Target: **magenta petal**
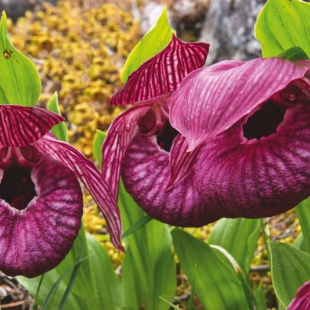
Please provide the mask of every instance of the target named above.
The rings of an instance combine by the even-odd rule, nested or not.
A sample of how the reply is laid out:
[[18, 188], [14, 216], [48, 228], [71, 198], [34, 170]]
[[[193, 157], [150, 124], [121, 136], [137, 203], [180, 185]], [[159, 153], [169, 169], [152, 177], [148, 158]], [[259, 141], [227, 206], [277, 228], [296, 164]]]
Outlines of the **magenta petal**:
[[217, 219], [218, 213], [211, 210], [203, 203], [197, 191], [194, 174], [191, 173], [170, 190], [166, 190], [169, 180], [170, 172], [169, 153], [159, 148], [155, 135], [151, 136], [137, 135], [128, 148], [122, 164], [122, 178], [126, 189], [142, 209], [152, 217], [158, 220], [172, 225], [183, 226], [201, 226], [211, 222]]
[[295, 299], [290, 303], [287, 309], [288, 310], [305, 310], [310, 308], [310, 281], [308, 281], [298, 289]]
[[109, 128], [107, 136], [102, 147], [102, 171], [103, 177], [110, 187], [112, 192], [113, 197], [117, 202], [121, 163], [129, 144], [138, 131], [138, 120], [146, 114], [152, 106], [151, 104], [144, 104], [146, 105], [136, 106], [127, 110], [115, 119]]
[[198, 154], [194, 169], [197, 190], [210, 211], [217, 212], [222, 216], [234, 218], [239, 217], [254, 218], [269, 217], [287, 211], [295, 206], [310, 195], [310, 166], [309, 162], [310, 154], [310, 130], [309, 125], [310, 111], [309, 100], [302, 103], [296, 104], [286, 110], [283, 121], [277, 126], [276, 131], [268, 136], [264, 136], [259, 139], [254, 138], [248, 141], [243, 135], [243, 125], [247, 118], [246, 116], [230, 128], [204, 144]]
[[54, 125], [64, 120], [63, 117], [52, 112], [40, 108], [19, 106], [17, 105], [0, 105], [0, 146], [24, 146], [35, 142], [48, 132]]
[[47, 154], [63, 163], [70, 168], [86, 187], [98, 205], [106, 220], [108, 230], [110, 234], [111, 240], [115, 247], [122, 251], [124, 251], [120, 241], [121, 231], [121, 222], [119, 210], [114, 199], [111, 191], [101, 174], [92, 162], [86, 159], [84, 155], [76, 149], [65, 142], [59, 141], [47, 135], [35, 143], [35, 146], [43, 153]]
[[5, 201], [0, 198], [0, 218], [1, 222], [0, 231], [0, 270], [10, 276], [21, 275], [29, 277], [35, 277], [57, 266], [69, 251], [80, 227], [83, 210], [83, 201], [82, 194], [78, 180], [72, 171], [59, 162], [41, 154], [38, 162], [31, 172], [31, 177], [35, 185], [36, 195], [23, 210], [18, 210], [12, 207]]
[[230, 127], [244, 116], [249, 114], [257, 108], [275, 93], [283, 89], [292, 81], [303, 77], [309, 69], [310, 65], [310, 61], [298, 61], [294, 63], [290, 61], [277, 58], [270, 58], [266, 59], [257, 59], [246, 62], [234, 61], [226, 61], [204, 68], [195, 71], [185, 78], [176, 92], [172, 95], [172, 104], [170, 116], [172, 126], [176, 128], [180, 133], [186, 137], [189, 144], [189, 150], [195, 149], [198, 145], [220, 133]]
[[200, 149], [200, 147], [196, 148], [193, 152], [187, 152], [188, 148], [188, 144], [185, 137], [179, 134], [174, 140], [170, 152], [170, 179], [168, 184], [167, 189], [171, 189], [172, 187], [176, 185], [184, 179], [191, 172], [196, 160], [196, 156]]
[[135, 71], [130, 75], [126, 84], [118, 90], [110, 100], [110, 104], [115, 105], [123, 105], [143, 101], [163, 95], [176, 90], [181, 82], [187, 74], [201, 67], [205, 64], [206, 59], [209, 49], [209, 44], [196, 42], [194, 43], [188, 43], [182, 42], [174, 34], [172, 40], [166, 48], [155, 56], [144, 63]]

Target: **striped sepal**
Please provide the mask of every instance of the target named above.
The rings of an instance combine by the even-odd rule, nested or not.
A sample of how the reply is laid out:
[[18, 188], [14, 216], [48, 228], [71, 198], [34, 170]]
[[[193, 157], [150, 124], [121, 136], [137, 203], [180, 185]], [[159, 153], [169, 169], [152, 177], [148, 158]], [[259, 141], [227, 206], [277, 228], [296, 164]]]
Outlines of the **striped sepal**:
[[116, 248], [122, 251], [124, 250], [120, 242], [121, 230], [121, 220], [119, 210], [113, 197], [109, 187], [98, 170], [93, 163], [86, 158], [82, 153], [67, 143], [55, 139], [47, 135], [35, 143], [35, 145], [39, 151], [48, 155], [61, 162], [73, 171], [76, 176], [86, 187], [94, 199], [105, 218], [107, 223], [107, 226], [112, 242]]
[[138, 133], [138, 120], [140, 119], [151, 109], [152, 105], [148, 104], [133, 107], [127, 110], [115, 119], [109, 128], [107, 136], [102, 147], [102, 174], [104, 179], [111, 189], [113, 199], [117, 202], [119, 181], [121, 172], [121, 165], [127, 149], [135, 135]]
[[139, 102], [154, 98], [176, 90], [183, 79], [187, 75], [191, 72], [201, 67], [205, 64], [206, 59], [209, 49], [209, 44], [205, 43], [187, 43], [183, 42], [173, 35], [172, 41], [170, 43], [166, 48], [155, 56], [144, 63], [135, 71], [130, 75], [126, 84], [118, 90], [110, 100], [110, 104], [115, 105], [123, 105], [131, 103]]
[[20, 105], [0, 105], [0, 146], [14, 146], [19, 147], [31, 144], [39, 139], [44, 135], [55, 125], [64, 120], [63, 117], [54, 113], [41, 108], [18, 106]]
[[185, 137], [180, 134], [174, 139], [170, 154], [170, 179], [168, 184], [167, 189], [168, 190], [175, 186], [180, 182], [186, 177], [187, 177], [192, 170], [196, 160], [196, 156], [200, 149], [200, 147], [196, 148], [193, 152], [187, 152], [188, 148], [188, 144]]

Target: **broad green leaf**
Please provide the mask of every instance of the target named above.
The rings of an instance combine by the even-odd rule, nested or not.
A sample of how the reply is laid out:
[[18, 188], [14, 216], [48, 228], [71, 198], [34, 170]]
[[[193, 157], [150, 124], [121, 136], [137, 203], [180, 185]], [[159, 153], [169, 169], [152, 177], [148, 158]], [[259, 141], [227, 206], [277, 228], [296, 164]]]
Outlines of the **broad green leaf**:
[[136, 70], [142, 63], [151, 58], [164, 49], [170, 42], [172, 38], [172, 34], [174, 31], [169, 24], [168, 18], [167, 11], [166, 7], [165, 7], [158, 20], [154, 27], [149, 30], [131, 52], [127, 59], [121, 74], [121, 78], [123, 82], [126, 82], [130, 74]]
[[267, 310], [267, 307], [265, 295], [263, 288], [263, 282], [260, 282], [259, 285], [256, 290], [256, 299], [258, 303], [258, 310]]
[[0, 104], [17, 104], [25, 106], [34, 106], [38, 99], [41, 92], [41, 84], [38, 72], [32, 61], [15, 49], [15, 48], [9, 40], [7, 28], [7, 20], [5, 12], [3, 12], [0, 24], [0, 66], [1, 70], [0, 79]]
[[[68, 142], [67, 129], [66, 123], [62, 122], [53, 127], [51, 130], [51, 131], [57, 138], [59, 140], [63, 141]], [[47, 106], [47, 109], [60, 115], [61, 115], [59, 107], [58, 97], [58, 93], [56, 92], [55, 92], [49, 102]]]
[[293, 47], [280, 53], [277, 57], [284, 59], [290, 60], [292, 61], [296, 61], [302, 59], [307, 59], [308, 57], [307, 55], [302, 48], [298, 47]]
[[96, 131], [93, 143], [93, 149], [94, 155], [99, 164], [101, 170], [102, 164], [102, 145], [104, 140], [106, 136], [106, 133], [100, 130], [96, 130]]
[[278, 298], [284, 307], [287, 307], [292, 300], [295, 296], [298, 289], [301, 286], [310, 279], [310, 255], [306, 253], [296, 249], [286, 244], [282, 243], [276, 243], [270, 241], [269, 244], [271, 252], [271, 270], [273, 283], [276, 294]]
[[295, 239], [292, 245], [295, 248], [299, 250], [304, 251], [306, 252], [305, 247], [305, 243], [303, 233], [301, 232]]
[[[169, 305], [158, 297], [161, 296], [174, 296], [175, 292], [175, 285], [176, 268], [172, 252], [172, 242], [169, 227], [165, 224], [153, 220], [125, 238], [126, 246], [126, 254], [124, 258], [122, 269], [122, 288], [125, 298], [125, 303], [127, 307], [134, 310], [139, 309], [141, 304], [145, 303], [145, 310], [164, 310], [169, 309]], [[123, 223], [123, 227], [124, 231], [128, 230], [133, 224], [138, 223], [140, 219], [145, 217], [145, 214], [132, 198], [125, 190], [122, 182], [119, 191], [119, 202]]]
[[243, 269], [246, 275], [249, 271], [251, 262], [256, 248], [260, 230], [260, 223], [258, 219], [247, 219], [243, 218], [231, 219], [224, 218], [218, 221], [217, 221], [211, 231], [208, 243], [218, 245], [225, 249], [235, 258], [238, 263]]
[[296, 209], [296, 210], [299, 221], [302, 231], [304, 240], [303, 245], [306, 252], [310, 253], [310, 197], [299, 203]]
[[240, 280], [232, 265], [225, 255], [216, 249], [212, 249], [209, 245], [185, 232], [179, 229], [175, 228], [172, 232], [174, 246], [182, 268], [192, 283], [195, 268], [196, 268], [195, 277], [195, 291], [200, 301], [205, 309], [219, 310], [248, 309], [248, 303]]
[[109, 257], [106, 251], [103, 247], [94, 237], [89, 234], [86, 234], [89, 251], [91, 255], [89, 259], [91, 274], [89, 281], [92, 280], [92, 286], [93, 292], [88, 298], [89, 304], [91, 306], [87, 309], [125, 309], [124, 305], [125, 307], [121, 290], [120, 282], [115, 273], [113, 266]]
[[310, 4], [302, 1], [296, 0], [285, 1], [281, 0], [268, 0], [260, 14], [259, 14], [255, 28], [255, 36], [260, 41], [264, 58], [265, 57], [274, 57], [286, 50], [292, 47], [298, 47], [302, 48], [309, 58], [310, 56]]

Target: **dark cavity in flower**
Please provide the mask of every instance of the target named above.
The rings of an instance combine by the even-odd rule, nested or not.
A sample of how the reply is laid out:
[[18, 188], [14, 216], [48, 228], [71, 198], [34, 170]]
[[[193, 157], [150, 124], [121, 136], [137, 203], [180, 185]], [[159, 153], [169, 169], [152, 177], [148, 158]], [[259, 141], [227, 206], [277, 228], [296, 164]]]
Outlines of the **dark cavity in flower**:
[[250, 140], [255, 138], [259, 139], [263, 137], [267, 137], [276, 132], [277, 127], [283, 120], [285, 112], [287, 108], [283, 105], [276, 104], [274, 101], [270, 100], [265, 103], [253, 114], [249, 117], [247, 121], [243, 126], [243, 131], [244, 137]]
[[163, 149], [168, 152], [170, 152], [170, 151], [174, 138], [179, 134], [177, 130], [172, 127], [168, 121], [165, 124], [164, 128], [162, 131], [162, 132], [157, 135], [157, 142], [159, 146]]
[[284, 89], [275, 94], [265, 103], [252, 115], [248, 118], [247, 122], [243, 126], [243, 130], [244, 136], [248, 139], [252, 139], [254, 138], [259, 139], [262, 137], [267, 137], [272, 134], [275, 133], [278, 126], [283, 121], [286, 110], [295, 106], [296, 104], [308, 101], [310, 90], [309, 84], [306, 79], [302, 81], [295, 81], [290, 84]]
[[169, 152], [171, 148], [174, 139], [178, 133], [170, 124], [165, 112], [162, 111], [161, 108], [152, 108], [138, 121], [138, 125], [141, 133], [148, 135], [156, 135], [158, 145], [163, 149]]
[[297, 86], [297, 85], [291, 84], [293, 85], [290, 85], [285, 89], [279, 93], [279, 95], [283, 101], [284, 101], [288, 103], [297, 103], [300, 99], [303, 93], [303, 89]]
[[0, 197], [8, 203], [13, 207], [19, 210], [25, 209], [30, 201], [34, 198], [37, 194], [35, 190], [35, 186], [31, 178], [31, 169], [27, 169], [20, 167], [17, 165], [13, 165], [11, 168], [3, 170], [3, 177], [1, 181], [0, 188]]

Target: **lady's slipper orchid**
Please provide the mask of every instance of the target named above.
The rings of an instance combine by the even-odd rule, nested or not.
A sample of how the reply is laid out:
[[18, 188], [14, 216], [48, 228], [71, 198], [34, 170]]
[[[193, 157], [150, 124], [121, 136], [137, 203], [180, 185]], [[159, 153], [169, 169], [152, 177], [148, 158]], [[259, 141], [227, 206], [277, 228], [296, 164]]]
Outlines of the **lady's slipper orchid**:
[[[203, 205], [195, 187], [195, 182], [192, 175], [183, 181], [178, 177], [191, 169], [193, 155], [185, 153], [187, 145], [184, 138], [174, 129], [170, 126], [169, 115], [171, 93], [177, 89], [185, 76], [204, 65], [208, 53], [209, 45], [205, 43], [185, 43], [173, 36], [171, 43], [161, 52], [143, 64], [138, 70], [131, 74], [128, 81], [111, 99], [111, 104], [124, 104], [136, 102], [144, 103], [128, 109], [111, 124], [106, 138], [103, 145], [103, 162], [102, 171], [105, 179], [112, 189], [115, 201], [117, 198], [119, 177], [122, 173], [124, 183], [128, 191], [143, 209], [153, 217], [169, 223], [180, 223], [185, 226], [191, 224], [190, 216], [197, 216], [197, 222]], [[180, 183], [169, 191], [165, 190], [171, 185], [170, 179]], [[174, 164], [181, 153], [181, 160], [182, 165], [174, 166]], [[181, 173], [179, 170], [186, 171]]]
[[83, 210], [83, 200], [78, 178], [86, 186], [106, 218], [112, 241], [117, 248], [122, 249], [120, 242], [120, 218], [117, 206], [111, 196], [110, 190], [95, 166], [78, 151], [67, 143], [56, 140], [48, 131], [56, 124], [63, 121], [62, 117], [44, 109], [25, 107], [13, 105], [0, 105], [0, 216], [1, 220], [0, 239], [0, 270], [9, 275], [23, 275], [29, 277], [33, 277], [43, 273], [58, 265], [70, 249], [79, 229]]
[[[206, 207], [205, 217], [207, 222], [223, 217], [241, 217], [254, 218], [271, 216], [288, 210], [310, 195], [310, 128], [308, 120], [310, 116], [310, 88], [309, 77], [310, 61], [303, 60], [294, 62], [277, 58], [257, 59], [248, 62], [226, 61], [194, 72], [183, 81], [179, 89], [174, 93], [170, 117], [172, 125], [187, 138], [189, 152], [199, 148], [194, 167], [196, 187]], [[208, 218], [208, 214], [212, 214], [212, 218]]]

